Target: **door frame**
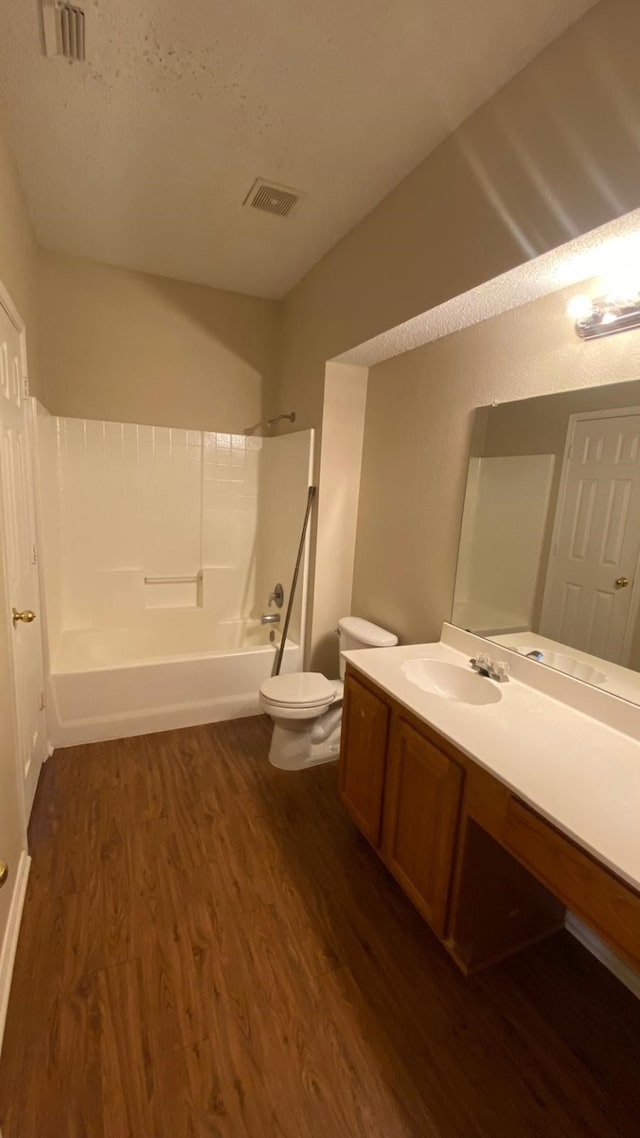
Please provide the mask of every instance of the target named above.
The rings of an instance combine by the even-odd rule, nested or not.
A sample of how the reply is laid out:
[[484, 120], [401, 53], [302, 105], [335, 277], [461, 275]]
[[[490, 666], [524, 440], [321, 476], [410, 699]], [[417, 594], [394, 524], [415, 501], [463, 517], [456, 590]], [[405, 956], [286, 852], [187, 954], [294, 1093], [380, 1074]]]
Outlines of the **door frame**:
[[[22, 774], [20, 767], [17, 709], [17, 697], [14, 656], [12, 646], [12, 638], [13, 630], [7, 605], [6, 610], [1, 619], [9, 649], [9, 669], [11, 686], [12, 728], [14, 743], [14, 752], [15, 770], [21, 814], [21, 825], [25, 850], [28, 849], [28, 821]], [[31, 461], [32, 434], [26, 416], [26, 399], [29, 394], [29, 387], [26, 340], [26, 326], [3, 282], [0, 279], [0, 303], [19, 335], [20, 343], [20, 379], [22, 386], [22, 406], [25, 423], [25, 436], [28, 441]], [[8, 598], [8, 577], [6, 561], [6, 546], [3, 540], [0, 558], [0, 572], [2, 572], [6, 595]], [[0, 532], [4, 532], [5, 523], [4, 512], [0, 501]], [[40, 569], [38, 564], [38, 576], [40, 585]], [[40, 628], [39, 632], [42, 643], [42, 632]]]
[[[620, 417], [640, 416], [640, 406], [633, 406], [593, 411], [577, 412], [569, 416], [555, 511], [554, 521], [539, 623], [540, 627], [544, 627], [551, 602], [552, 580], [560, 537], [561, 521], [565, 505], [570, 460], [573, 456], [573, 446], [576, 428], [579, 422]], [[628, 660], [632, 645], [632, 635], [638, 616], [640, 605], [640, 549], [634, 570], [629, 607], [619, 666], [628, 667]]]

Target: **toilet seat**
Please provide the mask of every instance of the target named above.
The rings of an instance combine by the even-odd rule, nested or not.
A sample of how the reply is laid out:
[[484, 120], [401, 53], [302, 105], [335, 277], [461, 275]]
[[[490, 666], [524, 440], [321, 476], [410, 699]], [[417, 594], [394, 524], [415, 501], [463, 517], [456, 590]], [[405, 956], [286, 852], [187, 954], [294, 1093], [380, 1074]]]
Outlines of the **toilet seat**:
[[268, 678], [260, 687], [260, 693], [264, 700], [275, 707], [290, 708], [321, 708], [335, 702], [337, 695], [337, 685], [327, 680], [325, 676], [316, 672], [297, 672]]

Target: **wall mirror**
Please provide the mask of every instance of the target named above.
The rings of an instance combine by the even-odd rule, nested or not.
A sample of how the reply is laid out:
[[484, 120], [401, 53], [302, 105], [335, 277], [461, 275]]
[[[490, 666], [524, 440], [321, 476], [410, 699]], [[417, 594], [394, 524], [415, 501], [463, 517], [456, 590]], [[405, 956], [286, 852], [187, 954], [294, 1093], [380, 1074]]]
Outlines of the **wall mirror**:
[[640, 381], [542, 396], [478, 409], [474, 421], [451, 622], [510, 650], [534, 655], [540, 662], [640, 704]]

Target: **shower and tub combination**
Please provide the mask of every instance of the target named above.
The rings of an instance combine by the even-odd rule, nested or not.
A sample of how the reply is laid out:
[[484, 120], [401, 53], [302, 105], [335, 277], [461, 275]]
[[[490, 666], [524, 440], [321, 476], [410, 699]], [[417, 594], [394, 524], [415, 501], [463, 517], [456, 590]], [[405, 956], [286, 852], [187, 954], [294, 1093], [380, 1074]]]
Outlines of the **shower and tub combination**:
[[[282, 628], [280, 620], [262, 622], [262, 617], [281, 615], [273, 595], [276, 583], [285, 582], [285, 613], [312, 473], [313, 431], [265, 437], [54, 417], [38, 406], [36, 447], [41, 561], [48, 682], [47, 700], [51, 744], [59, 747], [257, 713], [259, 686], [273, 671]], [[301, 669], [306, 605], [308, 552], [306, 548], [280, 663], [282, 674]]]

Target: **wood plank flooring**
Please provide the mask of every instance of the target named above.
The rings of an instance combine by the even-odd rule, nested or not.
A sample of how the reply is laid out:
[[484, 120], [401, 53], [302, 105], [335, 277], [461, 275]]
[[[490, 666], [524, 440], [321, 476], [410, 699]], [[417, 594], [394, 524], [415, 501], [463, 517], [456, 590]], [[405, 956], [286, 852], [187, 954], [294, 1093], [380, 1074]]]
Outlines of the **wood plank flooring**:
[[0, 1118], [4, 1138], [465, 1138], [638, 1138], [640, 1134], [640, 1004], [565, 933], [470, 981], [463, 978], [348, 819], [338, 801], [335, 765], [300, 773], [276, 772], [267, 762], [270, 723], [261, 717], [57, 752], [44, 768], [31, 826], [32, 867], [0, 1069]]

